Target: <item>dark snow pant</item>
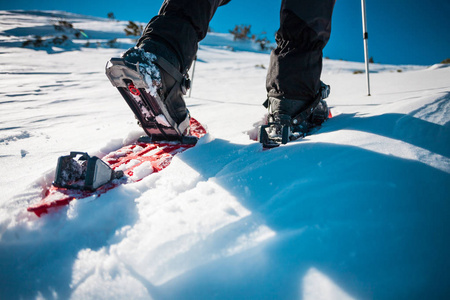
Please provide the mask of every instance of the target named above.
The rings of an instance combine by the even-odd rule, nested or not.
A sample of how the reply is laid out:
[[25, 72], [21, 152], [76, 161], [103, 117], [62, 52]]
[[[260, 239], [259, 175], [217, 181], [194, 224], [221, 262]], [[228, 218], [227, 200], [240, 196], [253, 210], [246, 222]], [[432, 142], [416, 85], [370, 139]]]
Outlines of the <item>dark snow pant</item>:
[[[266, 84], [268, 96], [284, 100], [288, 103], [292, 100], [300, 100], [300, 102], [312, 102], [320, 89], [320, 78], [322, 67], [322, 51], [329, 39], [331, 30], [331, 18], [335, 0], [283, 0], [281, 5], [280, 20], [280, 28], [276, 34], [277, 49], [272, 51]], [[141, 41], [148, 38], [160, 41], [176, 53], [181, 63], [182, 71], [189, 70], [197, 51], [199, 43], [207, 34], [209, 23], [218, 7], [229, 2], [231, 0], [165, 0], [158, 15], [151, 20], [145, 29]]]

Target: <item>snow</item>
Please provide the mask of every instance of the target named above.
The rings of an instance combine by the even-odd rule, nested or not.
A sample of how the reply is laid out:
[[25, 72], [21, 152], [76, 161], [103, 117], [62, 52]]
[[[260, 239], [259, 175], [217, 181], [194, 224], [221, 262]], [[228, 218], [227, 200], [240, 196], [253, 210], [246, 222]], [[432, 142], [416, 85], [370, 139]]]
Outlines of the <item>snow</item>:
[[[449, 296], [449, 261], [450, 119], [450, 69], [447, 64], [427, 67], [371, 64], [371, 84], [373, 96], [366, 96], [365, 75], [352, 73], [365, 68], [362, 63], [325, 59], [322, 79], [332, 87], [328, 103], [334, 115], [317, 134], [266, 152], [247, 134], [264, 118], [265, 78], [269, 54], [258, 52], [250, 42], [233, 41], [229, 34], [211, 34], [201, 43], [191, 97], [186, 99], [192, 115], [207, 127], [209, 133], [195, 147], [176, 156], [169, 167], [136, 183], [123, 185], [99, 197], [86, 198], [38, 219], [25, 208], [41, 199], [42, 187], [52, 183], [57, 158], [74, 150], [100, 156], [136, 139], [142, 133], [131, 111], [104, 75], [104, 67], [109, 57], [116, 57], [134, 43], [121, 32], [127, 23], [60, 12], [0, 11], [0, 164], [3, 168], [0, 177], [0, 299], [9, 299], [377, 299], [443, 299]], [[86, 38], [62, 45], [37, 48], [20, 48], [21, 43], [31, 36], [55, 34], [51, 22], [64, 18], [89, 35], [90, 46], [85, 48]], [[119, 37], [118, 49], [105, 47], [107, 40]], [[143, 164], [135, 175], [141, 177], [153, 172]]]

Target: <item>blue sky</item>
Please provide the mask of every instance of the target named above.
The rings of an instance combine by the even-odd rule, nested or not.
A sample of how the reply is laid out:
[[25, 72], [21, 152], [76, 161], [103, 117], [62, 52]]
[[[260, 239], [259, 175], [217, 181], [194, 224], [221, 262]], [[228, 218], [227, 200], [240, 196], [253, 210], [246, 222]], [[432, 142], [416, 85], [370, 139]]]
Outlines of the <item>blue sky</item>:
[[[369, 52], [376, 62], [394, 64], [415, 64], [428, 65], [436, 63], [450, 57], [450, 2], [439, 0], [418, 1], [414, 0], [366, 0], [369, 38]], [[0, 9], [20, 9], [63, 10], [83, 14], [105, 17], [108, 12], [113, 12], [117, 19], [147, 22], [157, 13], [163, 0], [135, 0], [131, 1], [103, 0], [55, 0], [0, 0]], [[226, 32], [237, 24], [252, 25], [252, 32], [256, 34], [267, 32], [268, 39], [274, 42], [274, 34], [279, 25], [279, 7], [282, 0], [232, 0], [228, 5], [220, 7], [210, 25], [213, 30], [219, 32]], [[363, 61], [362, 21], [361, 16], [361, 2], [357, 0], [337, 0], [333, 17], [333, 25], [331, 39], [324, 51], [324, 56], [334, 59], [341, 59], [355, 61]]]

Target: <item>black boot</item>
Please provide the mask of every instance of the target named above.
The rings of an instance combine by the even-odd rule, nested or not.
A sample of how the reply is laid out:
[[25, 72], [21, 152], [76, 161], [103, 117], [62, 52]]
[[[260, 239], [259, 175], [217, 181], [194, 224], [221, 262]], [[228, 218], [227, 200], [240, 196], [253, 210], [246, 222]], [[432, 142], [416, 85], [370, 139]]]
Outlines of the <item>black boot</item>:
[[330, 87], [321, 82], [321, 89], [317, 94], [315, 99], [311, 101], [281, 99], [273, 97], [269, 97], [264, 104], [268, 109], [268, 124], [260, 127], [259, 140], [266, 148], [276, 147], [281, 144], [285, 144], [290, 141], [303, 137], [311, 132], [311, 130], [318, 127], [329, 118], [329, 110], [326, 102], [324, 98], [328, 97], [330, 91]]
[[148, 39], [139, 43], [139, 45], [130, 49], [120, 58], [112, 58], [107, 66], [106, 73], [113, 85], [117, 87], [135, 114], [146, 133], [154, 140], [179, 140], [189, 133], [189, 124], [190, 118], [183, 97], [190, 85], [187, 73], [181, 73], [179, 60], [168, 47], [162, 43]]
[[180, 62], [174, 53], [161, 43], [149, 39], [141, 42], [135, 47], [127, 51], [123, 56], [126, 61], [135, 64], [138, 62], [149, 67], [141, 69], [141, 73], [147, 73], [146, 79], [151, 78], [159, 96], [166, 107], [170, 117], [178, 125], [185, 121], [189, 116], [183, 96], [189, 87], [190, 82], [187, 74], [180, 73]]

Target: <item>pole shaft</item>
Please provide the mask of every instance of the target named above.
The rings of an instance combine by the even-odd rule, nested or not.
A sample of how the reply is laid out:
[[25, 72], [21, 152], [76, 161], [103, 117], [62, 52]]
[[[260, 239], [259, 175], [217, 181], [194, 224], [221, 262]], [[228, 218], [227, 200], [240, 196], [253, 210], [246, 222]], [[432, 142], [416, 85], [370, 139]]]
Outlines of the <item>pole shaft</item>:
[[367, 83], [367, 91], [369, 97], [370, 95], [370, 88], [369, 67], [369, 62], [368, 41], [368, 34], [367, 30], [366, 13], [366, 7], [365, 0], [361, 0], [362, 12], [363, 31], [364, 47], [365, 63], [365, 67]]
[[189, 97], [188, 95], [189, 99], [191, 96], [193, 84], [195, 72], [195, 67], [197, 59], [197, 56], [195, 56], [193, 65], [192, 72], [191, 85], [189, 91]]

